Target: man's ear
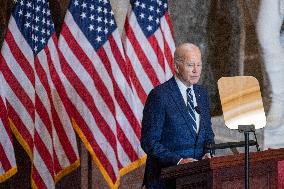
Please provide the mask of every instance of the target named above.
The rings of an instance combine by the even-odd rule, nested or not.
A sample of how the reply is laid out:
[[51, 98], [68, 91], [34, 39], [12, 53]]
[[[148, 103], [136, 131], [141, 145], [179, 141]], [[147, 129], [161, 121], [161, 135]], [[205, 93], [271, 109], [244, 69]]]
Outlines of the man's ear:
[[174, 67], [175, 73], [179, 74], [177, 73], [179, 73], [179, 68], [177, 64], [175, 62]]

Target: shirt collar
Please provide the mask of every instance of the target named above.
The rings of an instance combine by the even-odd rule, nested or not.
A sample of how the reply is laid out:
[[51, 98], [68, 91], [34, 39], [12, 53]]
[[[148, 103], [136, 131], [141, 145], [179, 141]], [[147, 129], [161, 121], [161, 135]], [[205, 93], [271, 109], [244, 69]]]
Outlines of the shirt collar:
[[179, 88], [181, 91], [185, 91], [189, 88], [193, 91], [193, 85], [189, 86], [191, 87], [188, 87], [183, 83], [182, 82], [179, 78], [175, 76], [175, 79]]

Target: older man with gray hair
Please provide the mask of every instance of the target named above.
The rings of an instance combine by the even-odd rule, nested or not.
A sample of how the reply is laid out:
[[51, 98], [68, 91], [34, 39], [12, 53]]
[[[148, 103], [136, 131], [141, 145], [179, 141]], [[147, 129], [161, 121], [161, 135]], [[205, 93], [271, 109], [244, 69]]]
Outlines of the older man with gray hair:
[[211, 118], [209, 108], [209, 103], [207, 90], [201, 86], [196, 84], [200, 78], [202, 69], [201, 52], [197, 46], [189, 43], [185, 43], [177, 47], [174, 56], [174, 61], [175, 75], [169, 80], [153, 89], [149, 94], [143, 112], [141, 146], [147, 155], [147, 159], [143, 184], [145, 184], [147, 189], [166, 189], [175, 188], [175, 183], [167, 183], [160, 179], [161, 168], [181, 164], [197, 161], [203, 158], [208, 158], [209, 156], [205, 147], [207, 143], [214, 143], [214, 134], [211, 125]]

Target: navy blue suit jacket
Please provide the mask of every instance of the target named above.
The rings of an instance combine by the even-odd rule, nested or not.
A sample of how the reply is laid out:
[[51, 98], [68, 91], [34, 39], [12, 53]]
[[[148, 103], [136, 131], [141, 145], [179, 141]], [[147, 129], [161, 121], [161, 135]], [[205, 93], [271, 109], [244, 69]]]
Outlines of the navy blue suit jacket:
[[200, 111], [200, 125], [198, 134], [194, 131], [191, 125], [192, 120], [191, 120], [181, 93], [174, 77], [171, 78], [171, 79], [155, 88], [149, 93], [144, 109], [143, 113], [142, 128], [141, 145], [147, 156], [144, 180], [144, 184], [149, 188], [153, 188], [157, 189], [162, 188], [171, 188], [160, 180], [160, 176], [161, 168], [176, 165], [181, 158], [186, 158], [191, 157], [200, 160], [206, 152], [205, 149], [205, 143], [214, 143], [214, 134], [211, 127], [211, 118], [207, 90], [199, 85], [193, 85], [197, 103]]

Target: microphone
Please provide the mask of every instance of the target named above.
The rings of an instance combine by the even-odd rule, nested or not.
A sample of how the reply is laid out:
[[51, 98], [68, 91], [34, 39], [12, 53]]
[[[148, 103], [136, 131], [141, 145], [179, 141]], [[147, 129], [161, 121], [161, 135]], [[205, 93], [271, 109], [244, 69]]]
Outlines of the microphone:
[[199, 107], [200, 106], [196, 106], [195, 108], [194, 106], [195, 111], [199, 114], [201, 113], [201, 111]]

